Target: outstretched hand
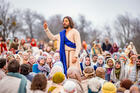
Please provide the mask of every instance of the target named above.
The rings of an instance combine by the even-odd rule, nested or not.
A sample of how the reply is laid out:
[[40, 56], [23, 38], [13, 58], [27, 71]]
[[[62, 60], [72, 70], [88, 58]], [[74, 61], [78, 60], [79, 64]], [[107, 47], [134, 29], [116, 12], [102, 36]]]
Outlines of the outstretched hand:
[[46, 30], [48, 27], [46, 20], [44, 23], [44, 29]]

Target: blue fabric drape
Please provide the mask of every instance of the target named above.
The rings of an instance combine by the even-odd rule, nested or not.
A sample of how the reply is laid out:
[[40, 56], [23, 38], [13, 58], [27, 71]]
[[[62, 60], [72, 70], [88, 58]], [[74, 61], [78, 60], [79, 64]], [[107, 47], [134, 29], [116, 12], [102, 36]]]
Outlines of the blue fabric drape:
[[64, 30], [60, 32], [60, 60], [63, 64], [64, 70], [65, 75], [67, 75], [67, 66], [66, 61], [65, 48], [65, 44], [70, 47], [72, 48], [76, 48], [76, 44], [68, 40], [66, 36], [65, 37], [66, 30]]

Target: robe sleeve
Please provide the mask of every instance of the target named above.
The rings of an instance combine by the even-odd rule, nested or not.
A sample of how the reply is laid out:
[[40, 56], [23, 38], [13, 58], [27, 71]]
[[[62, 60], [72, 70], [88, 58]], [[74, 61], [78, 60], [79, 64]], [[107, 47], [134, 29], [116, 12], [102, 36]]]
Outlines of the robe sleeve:
[[60, 34], [54, 35], [53, 35], [49, 29], [45, 29], [45, 31], [47, 35], [50, 40], [57, 40], [58, 39], [58, 35]]
[[76, 46], [76, 50], [74, 56], [74, 57], [78, 57], [79, 52], [80, 54], [81, 46], [81, 39], [80, 34], [76, 29], [76, 32], [74, 34], [74, 38]]

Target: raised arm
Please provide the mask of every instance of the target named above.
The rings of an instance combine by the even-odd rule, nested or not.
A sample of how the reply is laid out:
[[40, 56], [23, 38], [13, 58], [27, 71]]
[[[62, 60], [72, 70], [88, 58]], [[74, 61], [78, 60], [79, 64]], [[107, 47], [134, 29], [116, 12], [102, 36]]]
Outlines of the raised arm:
[[49, 39], [53, 40], [57, 40], [58, 36], [59, 35], [53, 35], [49, 29], [47, 23], [48, 22], [44, 22], [44, 29]]

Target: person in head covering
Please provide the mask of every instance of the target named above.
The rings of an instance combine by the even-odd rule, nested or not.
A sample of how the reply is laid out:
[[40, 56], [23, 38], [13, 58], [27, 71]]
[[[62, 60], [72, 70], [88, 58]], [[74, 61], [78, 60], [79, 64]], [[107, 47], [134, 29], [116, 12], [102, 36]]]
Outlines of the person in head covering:
[[128, 76], [132, 71], [132, 70], [136, 68], [137, 55], [133, 55], [132, 57], [131, 55], [130, 61], [127, 67], [126, 68]]
[[122, 64], [119, 60], [115, 62], [115, 65], [111, 72], [110, 79], [118, 88], [120, 84], [120, 82], [121, 80], [125, 78], [126, 78], [125, 75], [124, 67], [123, 62]]
[[49, 55], [50, 54], [53, 58], [55, 52], [54, 51], [50, 51]]
[[43, 51], [42, 56], [46, 57], [44, 58], [47, 59], [47, 56], [50, 54], [46, 52], [44, 52]]
[[67, 72], [67, 78], [70, 79], [75, 79], [79, 81], [80, 83], [81, 81], [81, 74], [79, 69], [75, 67], [70, 67]]
[[102, 88], [100, 81], [98, 79], [94, 78], [93, 78], [89, 80], [88, 83], [87, 88], [88, 86], [88, 93], [99, 93], [101, 90], [101, 86]]
[[36, 45], [31, 48], [32, 50], [32, 54], [35, 58], [36, 57], [37, 60], [40, 55], [40, 50]]
[[92, 63], [90, 58], [88, 54], [85, 58], [84, 62], [82, 64], [81, 66], [80, 64], [82, 73], [83, 71], [87, 66], [91, 66], [95, 71], [97, 67], [96, 65], [92, 65], [94, 64]]
[[119, 48], [117, 45], [117, 43], [113, 43], [113, 45], [109, 51], [111, 54], [116, 53], [114, 52], [118, 52]]
[[16, 52], [17, 49], [18, 51], [19, 41], [17, 37], [14, 37], [14, 39], [12, 43], [11, 42], [9, 50], [13, 48]]
[[105, 38], [105, 42], [103, 42], [102, 47], [103, 52], [108, 51], [111, 49], [112, 45], [110, 43], [108, 38]]
[[16, 60], [21, 64], [19, 65], [23, 64], [23, 60], [20, 56], [19, 54], [16, 54], [14, 55]]
[[21, 39], [19, 44], [19, 48], [17, 49], [22, 50], [24, 50], [24, 47], [23, 49], [25, 42], [25, 40], [23, 39]]
[[92, 54], [91, 51], [91, 47], [89, 43], [87, 46], [87, 51], [91, 58]]
[[89, 66], [85, 68], [83, 72], [84, 75], [83, 80], [81, 83], [84, 89], [84, 92], [87, 92], [88, 91], [87, 87], [87, 83], [91, 78], [95, 77], [95, 70], [91, 67]]
[[103, 86], [101, 90], [102, 92], [103, 93], [116, 93], [117, 91], [117, 89], [115, 85], [110, 82], [106, 82]]
[[60, 57], [59, 53], [55, 53], [53, 57], [54, 60], [53, 65], [54, 66], [59, 65], [57, 66], [61, 66], [63, 70], [64, 70], [62, 62], [60, 61]]
[[30, 43], [32, 47], [36, 47], [37, 45], [36, 40], [33, 38], [32, 37], [31, 43]]
[[90, 50], [92, 50], [92, 54], [95, 55], [101, 55], [102, 53], [103, 52], [101, 47], [100, 44], [95, 43], [92, 49]]
[[96, 63], [97, 68], [100, 67], [106, 68], [105, 67], [105, 60], [103, 56], [99, 56], [97, 60], [97, 65]]
[[128, 53], [128, 55], [127, 55], [130, 60], [131, 56], [135, 55], [133, 51], [131, 49]]
[[30, 49], [28, 49], [27, 52], [29, 55], [29, 56], [32, 55], [32, 50]]
[[127, 78], [128, 78], [128, 68], [129, 60], [125, 53], [122, 53], [120, 56], [119, 61], [120, 59], [120, 61], [124, 66], [123, 65], [125, 73], [124, 77]]
[[105, 51], [105, 60], [106, 62], [108, 58], [111, 58], [111, 53], [107, 51]]
[[24, 52], [22, 57], [23, 59], [23, 63], [26, 64], [28, 63], [29, 55], [27, 52]]
[[51, 85], [47, 84], [50, 86], [48, 90], [48, 93], [59, 93], [63, 87], [64, 86], [62, 86], [65, 79], [65, 75], [61, 72], [57, 72], [53, 75], [52, 80], [53, 81], [49, 84]]
[[40, 40], [38, 45], [39, 49], [42, 49], [43, 51], [44, 47], [44, 41], [42, 40]]
[[[36, 60], [36, 59], [32, 54], [29, 58], [29, 59], [28, 63], [31, 68], [32, 68], [33, 64], [35, 64]], [[32, 72], [32, 69], [31, 70]]]
[[61, 90], [61, 93], [78, 93], [76, 86], [76, 83], [70, 80], [67, 80], [63, 85], [64, 90]]
[[94, 78], [98, 79], [101, 84], [102, 87], [104, 83], [108, 81], [105, 80], [105, 69], [101, 67], [98, 67], [96, 70], [96, 77]]
[[49, 54], [47, 57], [46, 63], [48, 64], [51, 69], [53, 65], [53, 59], [51, 55]]
[[50, 70], [49, 66], [45, 63], [45, 58], [42, 56], [41, 55], [38, 59], [36, 64], [33, 64], [32, 68], [33, 72], [38, 73], [40, 72], [45, 74], [47, 76], [49, 74]]
[[117, 59], [118, 61], [120, 57], [119, 53], [113, 53], [112, 58], [116, 61]]
[[121, 48], [119, 48], [118, 53], [120, 54], [124, 53], [123, 49]]
[[7, 56], [7, 62], [9, 62], [14, 59], [15, 59], [15, 57], [12, 53], [11, 55]]
[[139, 86], [140, 89], [140, 56], [139, 54], [136, 61], [136, 65], [132, 70], [132, 71], [129, 75], [129, 79], [135, 83], [135, 84]]
[[129, 62], [128, 57], [124, 54], [126, 53], [122, 53], [120, 56], [119, 60], [123, 63], [125, 64], [123, 65], [127, 65]]
[[135, 47], [133, 43], [134, 42], [130, 42], [130, 43], [127, 48], [127, 51], [131, 50], [135, 53], [133, 54], [137, 54], [136, 48]]
[[106, 62], [106, 71], [105, 80], [110, 81], [110, 75], [115, 63], [115, 62], [113, 58], [108, 58]]
[[48, 79], [52, 79], [53, 75], [57, 72], [60, 72], [64, 73], [63, 68], [62, 68], [59, 66], [55, 66], [53, 67], [52, 67], [51, 71], [50, 71]]

